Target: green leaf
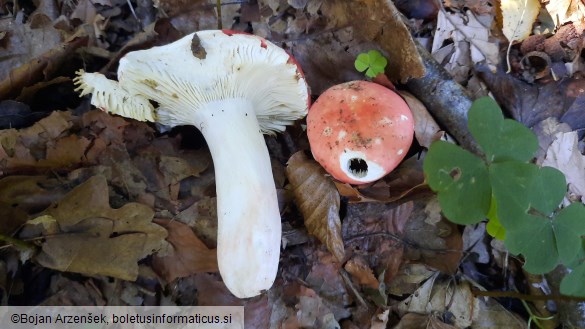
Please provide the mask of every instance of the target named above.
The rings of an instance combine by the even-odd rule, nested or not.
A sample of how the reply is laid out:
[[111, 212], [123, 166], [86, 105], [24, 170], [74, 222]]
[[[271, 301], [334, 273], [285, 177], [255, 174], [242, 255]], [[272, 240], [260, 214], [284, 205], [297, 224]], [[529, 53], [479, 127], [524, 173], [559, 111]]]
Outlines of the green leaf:
[[387, 65], [387, 59], [379, 52], [375, 50], [371, 50], [373, 51], [368, 52], [368, 54], [370, 61], [370, 66], [382, 73]]
[[582, 236], [585, 235], [585, 206], [580, 203], [573, 203], [559, 212], [553, 223], [553, 229], [555, 230], [559, 255], [562, 263], [568, 265], [577, 258], [583, 248], [582, 243]]
[[524, 161], [530, 161], [538, 148], [538, 142], [536, 137], [532, 131], [520, 123], [510, 119], [504, 119], [501, 111], [497, 103], [491, 97], [482, 97], [473, 102], [468, 114], [468, 125], [470, 131], [484, 152], [488, 162], [499, 162], [511, 160]]
[[489, 235], [499, 240], [504, 240], [506, 231], [504, 227], [501, 224], [497, 215], [497, 203], [495, 197], [492, 196], [490, 209], [489, 210], [487, 216], [486, 216], [489, 220], [486, 226], [486, 230]]
[[387, 60], [379, 51], [375, 50], [370, 50], [367, 54], [363, 53], [358, 55], [354, 64], [355, 68], [360, 72], [365, 72], [366, 76], [372, 78], [376, 76], [381, 73], [383, 73], [387, 64]]
[[356, 60], [354, 63], [354, 65], [357, 71], [362, 72], [363, 72], [369, 68], [369, 58], [367, 54], [361, 54], [359, 55], [358, 55]]
[[548, 167], [540, 168], [534, 164], [511, 161], [492, 164], [489, 168], [490, 179], [494, 196], [498, 205], [497, 212], [501, 224], [508, 230], [514, 230], [525, 225], [524, 221], [529, 213], [540, 213], [544, 216], [548, 216], [558, 207], [566, 192], [566, 182], [564, 176], [558, 170]]
[[523, 255], [525, 260], [524, 269], [529, 272], [535, 274], [542, 274], [552, 270], [559, 264], [559, 255], [557, 251], [554, 230], [551, 220], [526, 215], [523, 221], [524, 223], [531, 222], [531, 223], [515, 230], [508, 229], [506, 235], [505, 244], [512, 253]]
[[564, 176], [558, 170], [548, 167], [540, 168], [534, 164], [511, 161], [491, 165], [489, 171], [494, 197], [497, 203], [497, 217], [506, 230], [505, 244], [512, 253], [522, 254], [526, 261], [524, 268], [529, 272], [538, 274], [550, 271], [562, 260], [576, 257], [576, 252], [571, 254], [563, 244], [568, 244], [573, 250], [578, 251], [580, 242], [568, 237], [564, 231], [568, 227], [574, 226], [572, 220], [575, 210], [568, 209], [567, 218], [555, 218], [555, 211], [566, 193], [566, 184]]
[[366, 72], [367, 73], [365, 73], [367, 77], [372, 78], [376, 77], [378, 74], [374, 69], [370, 67]]
[[491, 191], [487, 167], [483, 161], [469, 152], [455, 145], [442, 141], [436, 141], [430, 147], [423, 165], [423, 169], [428, 181], [429, 186], [436, 192], [444, 215], [450, 220], [459, 224], [471, 224], [476, 223], [484, 219], [490, 207]]
[[564, 277], [561, 282], [560, 289], [561, 294], [565, 295], [581, 297], [585, 297], [585, 263], [581, 263], [581, 264], [573, 269], [571, 273]]

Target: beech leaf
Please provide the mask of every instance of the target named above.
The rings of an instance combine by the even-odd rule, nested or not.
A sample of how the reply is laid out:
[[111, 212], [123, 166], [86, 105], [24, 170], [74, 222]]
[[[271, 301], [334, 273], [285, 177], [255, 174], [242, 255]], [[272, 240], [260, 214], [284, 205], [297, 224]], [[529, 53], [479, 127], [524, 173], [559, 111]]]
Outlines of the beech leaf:
[[218, 272], [217, 257], [216, 249], [209, 249], [193, 232], [189, 226], [178, 221], [174, 220], [156, 220], [156, 223], [166, 228], [168, 232], [167, 240], [171, 245], [173, 250], [172, 254], [161, 257], [154, 257], [152, 268], [168, 282], [180, 277], [186, 277], [192, 274], [206, 272]]
[[340, 197], [334, 183], [325, 175], [327, 175], [323, 168], [316, 162], [307, 158], [305, 154], [301, 151], [296, 153], [289, 159], [286, 171], [288, 179], [292, 187], [297, 205], [303, 215], [305, 224], [309, 233], [317, 237], [320, 241], [326, 245], [328, 249], [335, 257], [339, 262], [344, 258], [344, 246], [341, 235], [341, 224], [339, 215], [340, 201]]

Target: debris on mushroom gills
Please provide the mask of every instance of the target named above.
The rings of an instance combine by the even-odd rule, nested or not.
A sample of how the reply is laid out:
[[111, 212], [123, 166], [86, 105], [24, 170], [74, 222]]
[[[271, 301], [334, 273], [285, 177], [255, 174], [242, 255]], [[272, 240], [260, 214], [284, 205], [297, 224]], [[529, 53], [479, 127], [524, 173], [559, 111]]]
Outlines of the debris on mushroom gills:
[[413, 141], [414, 129], [413, 116], [405, 101], [393, 91], [383, 86], [368, 81], [353, 81], [331, 87], [320, 95], [310, 109], [307, 118], [307, 132], [311, 150], [315, 159], [337, 180], [353, 184], [365, 184], [379, 179], [398, 166], [405, 156]]

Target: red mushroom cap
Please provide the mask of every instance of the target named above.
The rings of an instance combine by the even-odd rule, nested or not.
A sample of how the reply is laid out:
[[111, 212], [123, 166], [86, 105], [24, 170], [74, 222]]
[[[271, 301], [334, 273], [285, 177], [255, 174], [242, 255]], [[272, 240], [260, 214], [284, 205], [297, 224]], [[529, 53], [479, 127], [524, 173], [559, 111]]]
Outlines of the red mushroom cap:
[[307, 118], [307, 132], [313, 156], [333, 177], [342, 182], [357, 184], [372, 182], [384, 176], [396, 167], [406, 155], [413, 141], [414, 127], [413, 116], [405, 101], [393, 91], [374, 83], [365, 81], [353, 81], [334, 86], [324, 92], [315, 102], [310, 109]]

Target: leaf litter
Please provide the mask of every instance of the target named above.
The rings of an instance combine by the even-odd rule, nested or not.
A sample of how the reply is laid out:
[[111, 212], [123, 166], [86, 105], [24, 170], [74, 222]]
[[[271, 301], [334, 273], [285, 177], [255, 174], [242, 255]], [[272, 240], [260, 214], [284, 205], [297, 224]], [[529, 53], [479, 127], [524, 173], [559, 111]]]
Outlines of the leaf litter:
[[[48, 304], [152, 304], [245, 305], [247, 326], [258, 328], [412, 328], [507, 327], [525, 324], [492, 299], [473, 297], [473, 290], [482, 288], [467, 279], [466, 273], [481, 277], [500, 277], [492, 271], [516, 264], [503, 257], [506, 251], [480, 241], [483, 229], [461, 233], [457, 226], [445, 221], [425, 186], [421, 168], [425, 148], [434, 140], [446, 138], [449, 129], [434, 121], [428, 103], [417, 105], [416, 139], [422, 148], [388, 177], [366, 186], [335, 185], [310, 158], [294, 152], [306, 148], [306, 141], [274, 139], [271, 151], [283, 147], [274, 154], [282, 167], [288, 159], [287, 187], [279, 191], [286, 243], [276, 284], [266, 295], [244, 302], [231, 296], [215, 272], [214, 253], [216, 231], [214, 183], [211, 159], [200, 137], [181, 130], [162, 134], [153, 127], [88, 109], [88, 103], [65, 99], [69, 111], [47, 111], [46, 118], [0, 131], [0, 212], [16, 220], [1, 223], [2, 234], [10, 234], [33, 246], [31, 254], [12, 252], [0, 260], [0, 268], [8, 267], [16, 274], [6, 279], [16, 288], [9, 298], [27, 298], [25, 270], [14, 261], [20, 258], [54, 278], [52, 286], [44, 292]], [[417, 78], [425, 74], [414, 40], [429, 40], [435, 45], [433, 54], [455, 78], [477, 96], [491, 91], [514, 117], [532, 128], [553, 117], [575, 129], [582, 128], [579, 109], [581, 94], [578, 79], [583, 68], [578, 37], [583, 10], [577, 1], [546, 2], [543, 7], [555, 18], [556, 27], [532, 46], [527, 40], [510, 48], [512, 76], [489, 76], [504, 69], [499, 59], [504, 34], [517, 41], [546, 26], [540, 15], [534, 27], [531, 20], [518, 24], [516, 9], [505, 12], [498, 24], [492, 24], [501, 5], [482, 0], [444, 1], [444, 8], [431, 10], [423, 19], [409, 6], [385, 1], [260, 0], [223, 4], [223, 27], [254, 32], [286, 47], [301, 63], [315, 96], [334, 83], [364, 78], [352, 68], [357, 54], [377, 49], [390, 60], [386, 72], [393, 82]], [[28, 104], [53, 88], [68, 88], [66, 76], [83, 65], [112, 74], [120, 58], [129, 51], [167, 43], [193, 30], [217, 28], [214, 1], [158, 0], [155, 7], [136, 6], [135, 15], [118, 3], [81, 1], [58, 9], [41, 1], [31, 17], [23, 16], [0, 28], [0, 46], [10, 51], [9, 61], [1, 62], [0, 95]], [[541, 158], [566, 173], [572, 198], [583, 198], [578, 168], [582, 154], [577, 135], [546, 129]], [[57, 214], [52, 206], [68, 208], [76, 197], [102, 200], [94, 212], [80, 207], [81, 220]], [[27, 57], [23, 51], [37, 33], [51, 33], [53, 41]], [[546, 70], [537, 72], [538, 66], [524, 57], [532, 51], [542, 51], [552, 59]], [[125, 268], [110, 265], [94, 268], [120, 252]], [[400, 300], [409, 300], [420, 306], [416, 313], [399, 309]], [[131, 227], [114, 224], [133, 216], [139, 219]], [[83, 273], [83, 277], [69, 281], [61, 272]], [[158, 302], [152, 295], [162, 291], [167, 291]], [[9, 128], [16, 116], [6, 116]], [[10, 31], [22, 31], [20, 40]], [[85, 246], [93, 240], [93, 252]], [[278, 188], [287, 182], [279, 177]], [[474, 64], [488, 65], [483, 71]], [[555, 75], [571, 79], [557, 81]], [[568, 69], [558, 72], [559, 63]], [[470, 313], [468, 305], [479, 306]], [[98, 181], [91, 189], [83, 186]], [[110, 283], [106, 276], [119, 278]]]

